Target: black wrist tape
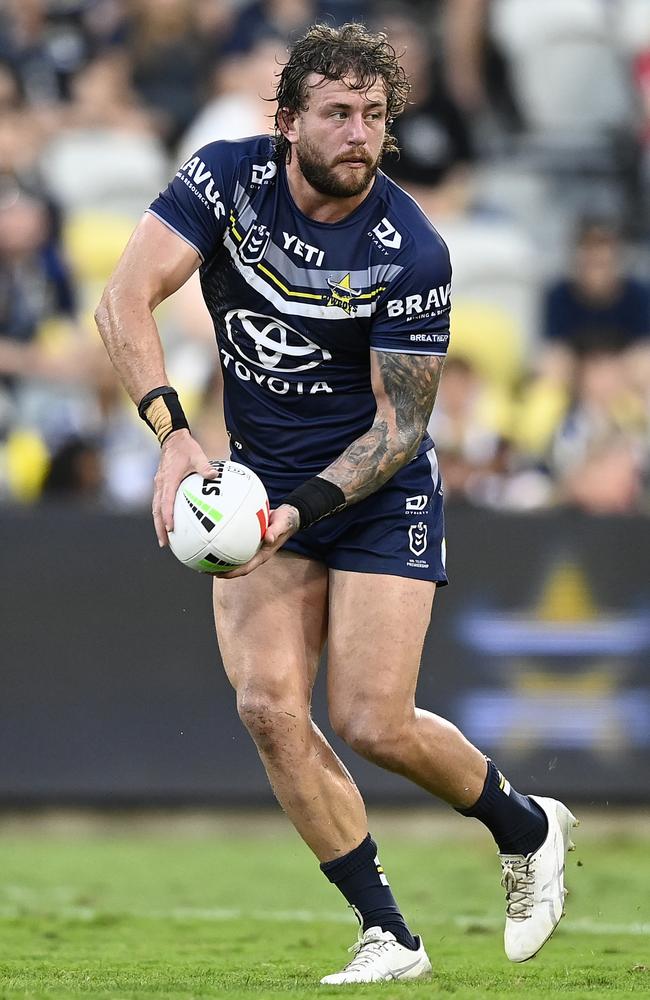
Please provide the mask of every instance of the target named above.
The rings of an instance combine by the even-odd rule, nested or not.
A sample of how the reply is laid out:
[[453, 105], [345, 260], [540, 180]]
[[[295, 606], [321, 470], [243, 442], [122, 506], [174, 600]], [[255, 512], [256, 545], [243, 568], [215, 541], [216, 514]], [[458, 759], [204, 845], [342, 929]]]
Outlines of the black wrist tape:
[[138, 412], [140, 416], [156, 435], [161, 446], [169, 435], [176, 430], [190, 428], [176, 391], [170, 386], [162, 386], [152, 390], [143, 397], [138, 406]]
[[343, 491], [336, 485], [318, 476], [307, 481], [287, 496], [282, 502], [297, 508], [299, 515], [300, 530], [308, 527], [314, 523], [343, 509], [347, 502]]

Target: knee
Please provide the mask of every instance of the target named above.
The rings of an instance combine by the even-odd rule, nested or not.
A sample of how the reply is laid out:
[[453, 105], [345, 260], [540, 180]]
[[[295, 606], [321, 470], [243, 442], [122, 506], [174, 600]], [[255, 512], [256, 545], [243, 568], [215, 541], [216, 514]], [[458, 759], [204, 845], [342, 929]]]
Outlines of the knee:
[[388, 712], [379, 705], [370, 710], [366, 704], [362, 707], [352, 705], [331, 713], [330, 719], [333, 729], [344, 742], [358, 754], [374, 763], [391, 770], [398, 770], [403, 755], [405, 732], [406, 727], [404, 722], [396, 719], [392, 712]]
[[274, 754], [304, 739], [303, 730], [308, 717], [308, 712], [305, 706], [300, 705], [284, 694], [272, 688], [247, 687], [237, 693], [237, 705], [239, 717], [262, 753]]

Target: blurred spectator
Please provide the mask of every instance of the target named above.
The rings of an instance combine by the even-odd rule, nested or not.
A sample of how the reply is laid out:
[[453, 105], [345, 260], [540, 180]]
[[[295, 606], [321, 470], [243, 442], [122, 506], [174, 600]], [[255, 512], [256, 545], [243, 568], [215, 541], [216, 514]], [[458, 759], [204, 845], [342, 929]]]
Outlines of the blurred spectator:
[[605, 221], [587, 220], [581, 226], [577, 236], [570, 275], [555, 282], [547, 289], [544, 300], [543, 335], [547, 344], [541, 367], [546, 374], [564, 381], [570, 377], [572, 362], [586, 352], [599, 348], [624, 352], [631, 347], [650, 346], [650, 288], [626, 273], [622, 242], [616, 228]]
[[23, 101], [23, 94], [21, 82], [19, 77], [11, 63], [4, 58], [0, 60], [0, 113], [3, 114], [15, 111], [20, 107]]
[[92, 129], [113, 128], [119, 131], [153, 133], [156, 129], [155, 118], [139, 99], [129, 83], [130, 64], [127, 56], [119, 50], [108, 50], [89, 62], [76, 76], [71, 86], [70, 101], [65, 114], [65, 124], [67, 128]]
[[7, 0], [0, 37], [0, 55], [11, 63], [20, 81], [22, 89], [29, 104], [55, 103], [64, 96], [63, 76], [51, 45], [51, 25], [48, 21], [48, 12], [45, 0]]
[[34, 110], [26, 104], [23, 87], [19, 76], [10, 62], [0, 58], [0, 184], [5, 183], [11, 187], [17, 182], [31, 186], [38, 186], [41, 180], [38, 159], [47, 131], [48, 116]]
[[128, 26], [127, 12], [129, 5], [127, 0], [92, 0], [88, 3], [82, 0], [79, 10], [79, 19], [86, 41], [89, 54], [92, 57], [108, 48], [124, 44], [127, 36]]
[[442, 27], [445, 77], [449, 93], [459, 109], [474, 120], [490, 118], [492, 126], [506, 134], [519, 132], [523, 126], [522, 116], [515, 95], [507, 63], [490, 29], [490, 9], [492, 0], [449, 0], [443, 8]]
[[567, 469], [560, 481], [559, 500], [586, 513], [596, 515], [634, 514], [649, 511], [648, 502], [643, 492], [643, 467], [638, 451], [628, 439], [614, 437], [598, 444], [574, 466]]
[[377, 26], [386, 32], [397, 52], [403, 54], [401, 61], [408, 74], [411, 86], [408, 104], [404, 112], [391, 126], [400, 150], [400, 154], [389, 154], [384, 159], [382, 167], [389, 176], [409, 190], [431, 218], [464, 211], [469, 198], [469, 178], [468, 167], [473, 158], [471, 139], [463, 117], [445, 89], [442, 75], [432, 52], [432, 36], [413, 19], [406, 8], [392, 9], [384, 15], [375, 17]]
[[[15, 188], [5, 188], [0, 203], [0, 412], [2, 419], [0, 438], [8, 437], [14, 470], [25, 470], [35, 452], [43, 462], [42, 450], [46, 446], [57, 446], [71, 424], [82, 433], [93, 418], [93, 390], [115, 377], [97, 340], [89, 341], [79, 326], [76, 308], [76, 291], [55, 237], [51, 212], [43, 199]], [[18, 491], [31, 496], [31, 488]], [[16, 480], [24, 481], [21, 471]]]
[[289, 42], [298, 37], [312, 23], [316, 20], [320, 12], [316, 0], [254, 0], [242, 6], [232, 26], [230, 34], [221, 47], [223, 53], [229, 55], [239, 55], [250, 51], [259, 41], [270, 38], [281, 38]]
[[550, 468], [559, 484], [559, 499], [593, 513], [630, 513], [640, 511], [643, 501], [643, 484], [650, 457], [650, 402], [631, 384], [624, 358], [617, 350], [594, 349], [581, 357], [576, 369], [573, 400], [553, 442], [550, 454]]
[[75, 500], [85, 502], [96, 502], [100, 499], [103, 479], [101, 453], [99, 445], [91, 439], [71, 438], [63, 443], [52, 456], [43, 486], [43, 498], [54, 500]]
[[451, 357], [447, 360], [435, 407], [428, 428], [434, 440], [440, 464], [447, 500], [477, 502], [487, 491], [489, 481], [505, 473], [506, 448], [503, 433], [505, 422], [503, 408], [492, 393], [489, 385], [466, 359]]
[[134, 0], [129, 9], [132, 14], [129, 42], [129, 51], [132, 64], [132, 82], [141, 99], [155, 115], [161, 136], [171, 149], [196, 114], [200, 103], [200, 86], [205, 72], [207, 52], [204, 42], [197, 33], [192, 3], [188, 0]]
[[270, 104], [264, 103], [273, 97], [276, 84], [275, 75], [279, 70], [280, 60], [285, 53], [285, 45], [278, 38], [264, 37], [253, 44], [249, 51], [236, 57], [229, 57], [217, 65], [212, 77], [212, 95], [181, 139], [177, 159], [181, 163], [206, 143], [217, 140], [230, 140], [273, 131], [273, 118]]
[[6, 189], [0, 196], [0, 336], [25, 344], [32, 341], [45, 320], [58, 316], [75, 321], [75, 294], [70, 276], [53, 236], [51, 216], [46, 202], [15, 187]]
[[71, 100], [63, 115], [62, 127], [43, 151], [43, 174], [54, 197], [67, 210], [90, 209], [94, 211], [112, 212], [138, 218], [144, 206], [165, 183], [168, 173], [167, 158], [157, 135], [155, 118], [138, 100], [128, 81], [129, 61], [123, 52], [109, 50], [89, 63], [76, 77], [72, 86]]

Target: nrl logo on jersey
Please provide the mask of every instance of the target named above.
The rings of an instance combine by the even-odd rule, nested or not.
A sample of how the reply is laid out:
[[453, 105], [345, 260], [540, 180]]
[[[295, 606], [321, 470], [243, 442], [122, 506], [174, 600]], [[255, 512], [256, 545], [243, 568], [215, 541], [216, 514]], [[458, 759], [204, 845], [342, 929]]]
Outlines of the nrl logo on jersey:
[[353, 316], [357, 311], [357, 307], [352, 300], [362, 294], [362, 289], [355, 289], [351, 287], [350, 280], [350, 274], [348, 273], [338, 280], [332, 276], [328, 276], [327, 281], [331, 291], [326, 303], [327, 306], [336, 306], [344, 310], [348, 315]]
[[265, 164], [252, 164], [251, 185], [261, 186], [268, 183], [276, 176], [277, 170], [277, 165], [272, 159]]
[[249, 229], [239, 246], [238, 251], [240, 257], [243, 262], [247, 264], [253, 264], [259, 262], [263, 257], [270, 240], [270, 232], [267, 227], [262, 224], [255, 223]]

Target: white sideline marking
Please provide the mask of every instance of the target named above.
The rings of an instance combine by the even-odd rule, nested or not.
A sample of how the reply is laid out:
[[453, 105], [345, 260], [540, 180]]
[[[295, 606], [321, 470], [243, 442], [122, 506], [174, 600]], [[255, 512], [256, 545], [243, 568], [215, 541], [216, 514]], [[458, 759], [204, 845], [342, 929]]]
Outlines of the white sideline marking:
[[[110, 915], [159, 920], [200, 920], [222, 922], [240, 919], [279, 923], [328, 923], [345, 924], [355, 927], [355, 921], [346, 911], [317, 911], [300, 909], [278, 910], [196, 907], [178, 907], [166, 910], [103, 910], [85, 906], [57, 905], [56, 898], [67, 894], [63, 888], [51, 890], [49, 900], [43, 897], [39, 900], [36, 893], [29, 890], [20, 891], [20, 887], [12, 886], [8, 895], [23, 896], [23, 906], [12, 903], [0, 903], [0, 917], [14, 919], [24, 916], [37, 916], [42, 913], [69, 920], [90, 921], [102, 916]], [[640, 922], [622, 923], [601, 921], [584, 917], [564, 920], [561, 925], [562, 932], [601, 935], [627, 934], [637, 936], [650, 936], [650, 923]], [[503, 921], [498, 918], [484, 918], [466, 915], [458, 915], [447, 920], [438, 918], [434, 922], [435, 926], [443, 927], [449, 923], [461, 929], [475, 927], [490, 931], [500, 929]]]

